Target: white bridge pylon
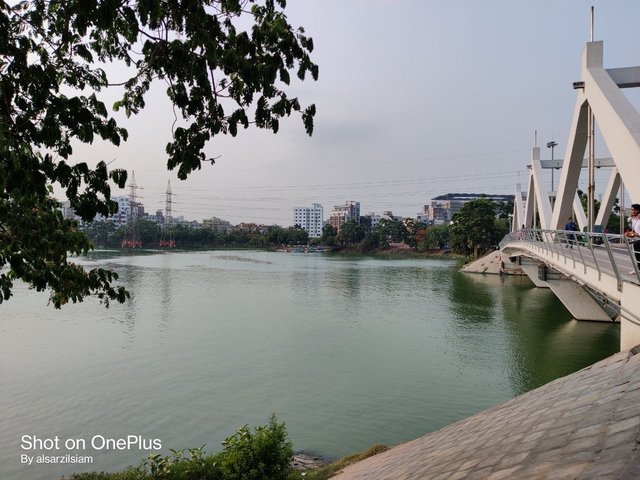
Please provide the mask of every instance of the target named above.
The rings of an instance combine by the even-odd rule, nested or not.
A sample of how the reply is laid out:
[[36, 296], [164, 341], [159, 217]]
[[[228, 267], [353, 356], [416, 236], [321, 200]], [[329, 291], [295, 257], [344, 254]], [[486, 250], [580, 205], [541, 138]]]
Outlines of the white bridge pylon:
[[[640, 203], [640, 115], [621, 90], [640, 86], [640, 67], [605, 69], [603, 65], [603, 41], [587, 43], [582, 54], [581, 81], [573, 84], [578, 93], [564, 160], [540, 160], [540, 147], [533, 147], [526, 198], [522, 195], [520, 183], [516, 185], [512, 231], [500, 244], [503, 260], [518, 264], [537, 286], [550, 288], [577, 320], [609, 320], [613, 318], [605, 306], [617, 305], [621, 329], [621, 350], [640, 344], [640, 267], [633, 247], [624, 236], [600, 233], [606, 225], [616, 197], [623, 186], [633, 202]], [[593, 147], [590, 153], [594, 167], [611, 167], [611, 175], [601, 199], [601, 206], [597, 217], [589, 222], [577, 194], [578, 182], [585, 163], [585, 151], [596, 124], [612, 158], [593, 159]], [[548, 191], [543, 176], [543, 168], [561, 168], [559, 183], [556, 193]], [[586, 231], [591, 223], [594, 231], [582, 235], [562, 231], [570, 216], [576, 220], [581, 231]]]
[[[594, 225], [606, 225], [613, 204], [623, 183], [632, 201], [640, 203], [640, 115], [620, 89], [640, 86], [640, 66], [610, 69], [603, 68], [603, 41], [587, 42], [582, 56], [581, 81], [576, 83], [577, 98], [567, 147], [563, 162], [544, 161], [540, 159], [540, 147], [534, 147], [532, 152], [527, 197], [523, 199], [520, 185], [516, 185], [512, 231], [522, 228], [535, 228], [536, 213], [542, 229], [558, 230], [563, 228], [569, 217], [575, 217], [581, 231], [587, 226], [587, 218], [577, 195], [578, 183], [583, 166], [589, 134], [589, 106], [612, 158], [596, 159], [595, 166], [613, 167], [606, 190], [603, 195], [598, 216], [594, 221]], [[557, 192], [548, 192], [542, 173], [543, 168], [560, 167], [561, 171]], [[552, 197], [555, 201], [552, 209]]]

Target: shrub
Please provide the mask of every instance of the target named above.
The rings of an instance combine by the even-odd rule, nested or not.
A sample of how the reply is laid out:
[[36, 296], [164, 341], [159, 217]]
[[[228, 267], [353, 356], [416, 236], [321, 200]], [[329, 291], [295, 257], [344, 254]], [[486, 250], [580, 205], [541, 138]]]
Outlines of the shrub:
[[150, 456], [137, 467], [129, 467], [122, 471], [113, 473], [98, 472], [76, 473], [71, 476], [69, 480], [267, 480], [286, 480], [292, 469], [293, 446], [288, 437], [284, 423], [278, 423], [276, 417], [272, 414], [267, 425], [256, 427], [254, 433], [245, 425], [223, 442], [223, 451], [212, 455], [206, 455], [203, 451], [203, 447], [186, 450], [172, 450], [172, 455], [166, 456], [155, 454]]
[[220, 453], [218, 458], [221, 471], [225, 480], [285, 480], [292, 469], [293, 445], [288, 439], [284, 423], [278, 423], [276, 417], [271, 415], [268, 425], [257, 427], [253, 434], [246, 425], [238, 430], [235, 434], [228, 438], [223, 443], [224, 450]]

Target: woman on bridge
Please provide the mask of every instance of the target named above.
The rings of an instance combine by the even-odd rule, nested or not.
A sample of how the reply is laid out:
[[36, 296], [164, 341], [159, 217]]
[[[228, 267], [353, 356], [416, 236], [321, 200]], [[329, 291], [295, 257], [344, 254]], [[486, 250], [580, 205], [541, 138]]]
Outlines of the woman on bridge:
[[[633, 245], [636, 263], [640, 265], [640, 204], [635, 203], [631, 205], [630, 216], [631, 229], [632, 230], [625, 232], [626, 237], [630, 239], [630, 241]], [[628, 273], [635, 274], [637, 271], [633, 270]]]

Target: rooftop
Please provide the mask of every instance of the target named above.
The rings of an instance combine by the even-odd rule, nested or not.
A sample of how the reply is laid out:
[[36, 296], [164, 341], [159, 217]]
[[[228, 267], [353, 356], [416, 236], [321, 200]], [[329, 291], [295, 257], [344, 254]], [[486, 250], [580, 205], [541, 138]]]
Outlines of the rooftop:
[[432, 200], [459, 200], [463, 201], [467, 200], [472, 200], [482, 198], [486, 198], [491, 200], [500, 202], [513, 201], [515, 197], [514, 195], [490, 194], [462, 193], [448, 193], [433, 198]]

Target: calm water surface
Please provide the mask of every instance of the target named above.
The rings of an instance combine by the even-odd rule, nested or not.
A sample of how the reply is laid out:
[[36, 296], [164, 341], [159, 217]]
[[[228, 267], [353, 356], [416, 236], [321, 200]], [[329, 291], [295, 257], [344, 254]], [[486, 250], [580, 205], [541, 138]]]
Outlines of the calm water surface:
[[[138, 462], [150, 452], [136, 448], [106, 451], [89, 444], [94, 436], [117, 439], [133, 435], [162, 440], [162, 452], [207, 444], [206, 451], [213, 451], [240, 426], [264, 424], [272, 412], [285, 422], [296, 449], [335, 458], [377, 443], [394, 444], [416, 438], [590, 364], [617, 351], [620, 331], [616, 325], [576, 322], [548, 290], [536, 289], [524, 278], [461, 274], [451, 260], [390, 260], [279, 253], [218, 251], [121, 256], [120, 252], [100, 252], [86, 263], [114, 266], [132, 293], [132, 301], [105, 309], [92, 300], [58, 311], [46, 306], [47, 297], [19, 286], [13, 298], [0, 306], [0, 479], [48, 479], [82, 470], [114, 470]], [[86, 440], [85, 450], [32, 451], [28, 455], [76, 453], [93, 457], [93, 466], [22, 465], [21, 436]]]

